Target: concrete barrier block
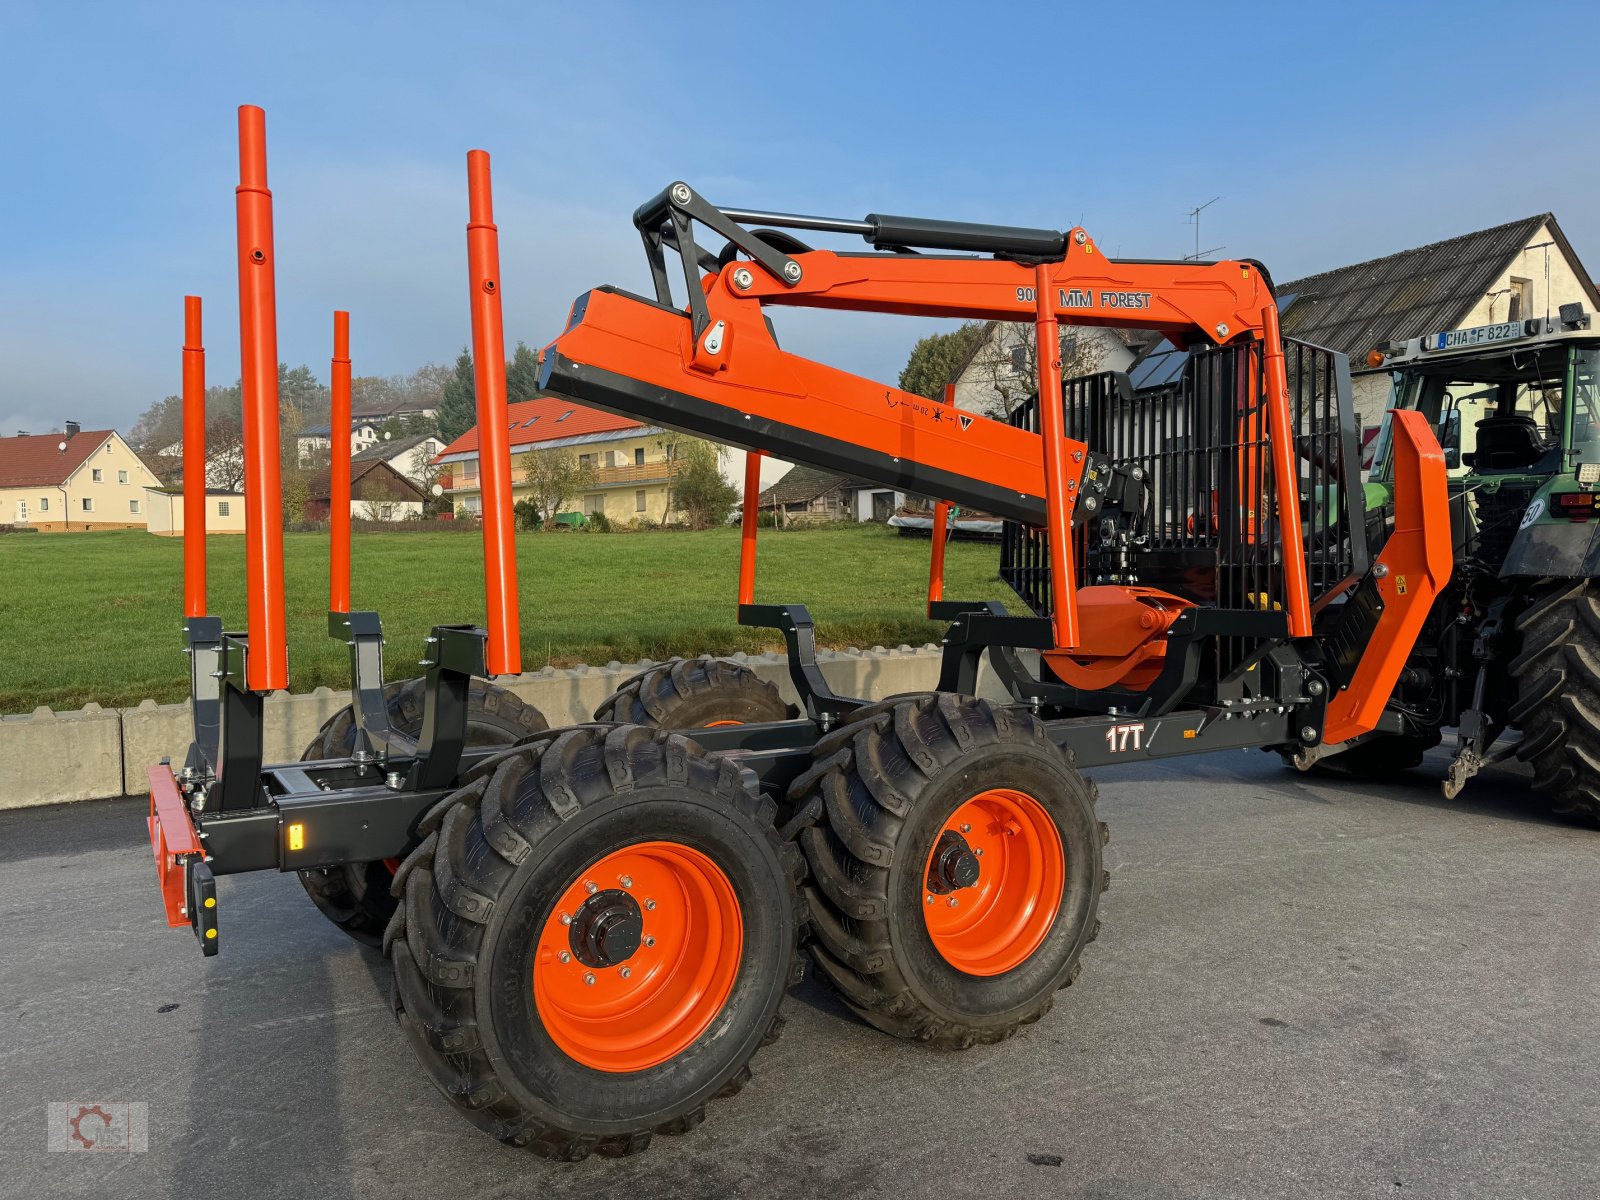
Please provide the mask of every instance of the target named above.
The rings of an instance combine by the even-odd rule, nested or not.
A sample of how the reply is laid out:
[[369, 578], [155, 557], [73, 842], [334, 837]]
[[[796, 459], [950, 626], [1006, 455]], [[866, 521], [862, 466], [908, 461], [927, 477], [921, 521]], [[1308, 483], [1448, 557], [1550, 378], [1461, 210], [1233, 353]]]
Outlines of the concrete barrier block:
[[351, 692], [335, 691], [323, 686], [308, 694], [274, 693], [268, 696], [264, 704], [264, 759], [268, 764], [299, 761], [308, 745], [326, 721], [351, 703]]
[[579, 667], [568, 670], [542, 670], [531, 675], [526, 674], [496, 681], [538, 708], [552, 726], [590, 722], [596, 708], [607, 699], [621, 682], [644, 668], [619, 664], [614, 668]]
[[157, 764], [164, 757], [181, 766], [187, 755], [192, 729], [188, 703], [161, 705], [148, 698], [135, 707], [118, 710], [122, 732], [123, 774], [122, 791], [133, 796], [144, 793], [148, 786], [147, 768]]
[[120, 714], [91, 703], [81, 710], [58, 713], [42, 706], [29, 715], [0, 717], [0, 808], [15, 808], [120, 795], [124, 787]]

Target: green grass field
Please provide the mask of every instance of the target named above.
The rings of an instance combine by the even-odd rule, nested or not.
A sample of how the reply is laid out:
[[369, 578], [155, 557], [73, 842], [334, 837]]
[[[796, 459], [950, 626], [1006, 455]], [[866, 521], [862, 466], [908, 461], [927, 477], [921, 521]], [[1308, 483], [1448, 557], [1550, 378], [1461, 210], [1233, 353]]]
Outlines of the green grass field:
[[[5, 615], [0, 635], [0, 713], [28, 712], [35, 707], [129, 706], [148, 696], [167, 703], [187, 694], [187, 663], [182, 648], [182, 542], [138, 532], [0, 536]], [[772, 631], [743, 629], [734, 622], [739, 533], [728, 528], [701, 533], [593, 534], [521, 534], [518, 538], [524, 669], [690, 654], [780, 649], [782, 640]], [[923, 619], [929, 542], [901, 538], [879, 526], [762, 533], [756, 599], [808, 604], [825, 646], [867, 646], [936, 641], [940, 627]], [[387, 667], [391, 678], [410, 673], [431, 624], [483, 621], [481, 539], [474, 534], [357, 534], [353, 542], [354, 604], [381, 612], [388, 640]], [[316, 533], [285, 536], [291, 688], [348, 685], [347, 650], [326, 635], [327, 538]], [[231, 629], [244, 627], [244, 541], [238, 536], [209, 539], [210, 607]], [[1005, 598], [994, 545], [957, 543], [949, 549], [946, 595], [964, 599]]]

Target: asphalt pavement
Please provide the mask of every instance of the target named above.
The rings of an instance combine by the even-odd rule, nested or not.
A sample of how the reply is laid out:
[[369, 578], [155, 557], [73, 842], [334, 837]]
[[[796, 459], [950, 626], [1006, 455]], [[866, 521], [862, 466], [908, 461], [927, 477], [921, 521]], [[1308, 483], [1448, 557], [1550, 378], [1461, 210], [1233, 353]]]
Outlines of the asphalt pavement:
[[[703, 1126], [627, 1160], [557, 1165], [502, 1147], [461, 1120], [424, 1078], [389, 1013], [387, 964], [324, 923], [292, 877], [259, 874], [220, 882], [224, 952], [205, 961], [189, 933], [164, 927], [137, 799], [0, 813], [0, 1197], [309, 1197], [316, 1198], [937, 1196], [941, 1197], [1600, 1197], [1600, 834], [1541, 816], [1519, 774], [1492, 772], [1454, 803], [1441, 799], [1434, 770], [1382, 785], [1293, 775], [1257, 752], [1101, 770], [1102, 813], [1113, 829], [1103, 933], [1052, 1013], [1008, 1043], [952, 1056], [897, 1042], [850, 1018], [808, 981], [793, 993], [785, 1037], [759, 1055], [744, 1093], [713, 1105]], [[147, 1153], [49, 1153], [47, 1105], [105, 1100], [148, 1104]]]

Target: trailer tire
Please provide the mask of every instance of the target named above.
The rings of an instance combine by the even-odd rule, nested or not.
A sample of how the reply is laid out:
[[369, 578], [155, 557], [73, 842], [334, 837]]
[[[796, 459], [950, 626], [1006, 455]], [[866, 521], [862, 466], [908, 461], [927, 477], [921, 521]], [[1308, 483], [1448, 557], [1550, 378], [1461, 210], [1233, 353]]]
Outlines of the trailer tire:
[[[301, 882], [313, 903], [329, 920], [361, 944], [380, 947], [383, 931], [398, 902], [389, 894], [394, 877], [394, 861], [353, 862], [297, 872]], [[505, 689], [475, 678], [469, 691], [468, 746], [509, 745], [549, 728], [540, 710]], [[426, 680], [419, 678], [389, 683], [384, 690], [390, 726], [413, 737], [421, 732]], [[302, 755], [302, 761], [346, 757], [354, 750], [356, 730], [352, 708], [346, 707], [327, 720]]]
[[1534, 768], [1534, 788], [1546, 796], [1554, 813], [1600, 825], [1600, 591], [1592, 580], [1559, 581], [1535, 593], [1533, 603], [1517, 620], [1522, 649], [1509, 665], [1517, 696], [1508, 714], [1511, 723], [1521, 728], [1523, 736], [1515, 754]]
[[[818, 817], [800, 835], [812, 879], [806, 889], [815, 977], [864, 1020], [893, 1035], [953, 1050], [1003, 1040], [1049, 1011], [1056, 991], [1077, 979], [1082, 949], [1098, 935], [1098, 901], [1109, 880], [1101, 857], [1108, 830], [1094, 815], [1095, 792], [1034, 716], [945, 692], [865, 708], [818, 742], [813, 765], [790, 789], [794, 811]], [[962, 876], [960, 845], [968, 846], [971, 875]]]
[[756, 792], [753, 775], [677, 733], [623, 725], [587, 725], [549, 731], [483, 765], [421, 822], [426, 840], [406, 859], [395, 880], [403, 901], [386, 931], [398, 1020], [432, 1082], [468, 1120], [502, 1141], [560, 1161], [641, 1152], [654, 1134], [684, 1133], [701, 1123], [708, 1101], [737, 1093], [749, 1078], [749, 1059], [781, 1031], [780, 1001], [799, 976], [799, 852], [775, 833], [773, 803]]
[[595, 712], [595, 721], [684, 730], [723, 725], [762, 723], [793, 719], [799, 711], [785, 701], [776, 686], [759, 678], [750, 668], [726, 659], [704, 656], [691, 659], [676, 658], [654, 666], [626, 680]]

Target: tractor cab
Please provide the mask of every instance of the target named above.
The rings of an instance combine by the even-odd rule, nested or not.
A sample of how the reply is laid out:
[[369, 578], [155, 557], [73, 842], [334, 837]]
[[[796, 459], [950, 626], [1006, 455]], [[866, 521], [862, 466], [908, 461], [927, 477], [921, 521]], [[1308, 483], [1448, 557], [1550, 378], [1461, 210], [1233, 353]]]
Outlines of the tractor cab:
[[[1424, 414], [1445, 453], [1457, 558], [1494, 574], [1533, 571], [1535, 563], [1516, 552], [1518, 543], [1548, 542], [1550, 535], [1535, 527], [1595, 516], [1595, 484], [1600, 481], [1600, 332], [1590, 330], [1591, 315], [1578, 304], [1562, 306], [1560, 318], [1516, 321], [1436, 333], [1375, 350], [1368, 361], [1393, 367], [1393, 386], [1365, 493], [1369, 513], [1386, 507], [1393, 487], [1391, 424], [1394, 410], [1413, 410]], [[1538, 552], [1539, 571], [1567, 575], [1545, 551]], [[1573, 548], [1557, 557], [1587, 559], [1589, 550]]]
[[[1547, 478], [1567, 475], [1588, 485], [1600, 480], [1600, 333], [1590, 332], [1590, 316], [1578, 305], [1564, 306], [1560, 320], [1518, 321], [1431, 334], [1395, 347], [1380, 347], [1371, 357], [1393, 366], [1394, 381], [1388, 408], [1421, 411], [1435, 429], [1452, 481], [1512, 476]], [[1385, 416], [1369, 480], [1387, 488], [1392, 473], [1390, 419]]]

